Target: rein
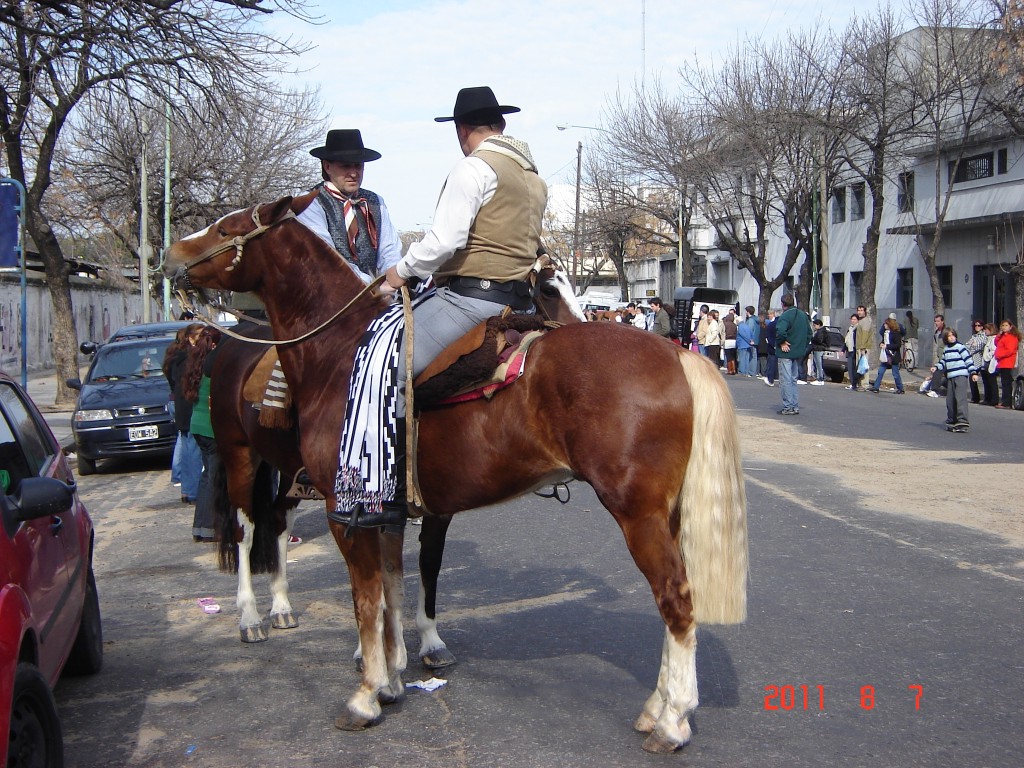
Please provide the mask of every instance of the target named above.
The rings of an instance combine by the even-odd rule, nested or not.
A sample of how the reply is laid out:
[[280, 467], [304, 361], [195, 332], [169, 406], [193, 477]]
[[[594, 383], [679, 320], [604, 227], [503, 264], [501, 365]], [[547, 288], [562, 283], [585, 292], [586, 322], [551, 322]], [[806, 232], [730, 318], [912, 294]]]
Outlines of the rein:
[[[298, 337], [286, 340], [265, 340], [246, 337], [219, 324], [213, 319], [203, 315], [189, 302], [186, 292], [178, 288], [177, 293], [182, 307], [194, 315], [203, 322], [216, 328], [221, 332], [239, 341], [267, 346], [286, 346], [299, 343], [320, 333], [341, 316], [360, 298], [383, 282], [384, 275], [368, 284], [338, 311], [328, 319], [312, 330]], [[245, 244], [274, 227], [296, 217], [295, 213], [290, 209], [278, 219], [267, 224], [261, 223], [258, 205], [253, 208], [251, 217], [256, 229], [208, 249], [199, 256], [184, 265], [183, 269], [186, 288], [192, 285], [187, 275], [190, 269], [209, 260], [234, 247], [236, 252], [230, 264], [224, 271], [230, 272], [240, 263]]]
[[179, 289], [177, 293], [182, 306], [186, 310], [191, 312], [200, 320], [216, 328], [224, 334], [243, 342], [267, 346], [287, 346], [299, 343], [319, 334], [345, 313], [353, 304], [365, 294], [375, 288], [383, 282], [385, 276], [382, 275], [368, 284], [333, 315], [315, 328], [295, 338], [284, 340], [268, 340], [256, 339], [239, 334], [219, 324], [211, 318], [204, 316], [188, 301], [186, 293]]

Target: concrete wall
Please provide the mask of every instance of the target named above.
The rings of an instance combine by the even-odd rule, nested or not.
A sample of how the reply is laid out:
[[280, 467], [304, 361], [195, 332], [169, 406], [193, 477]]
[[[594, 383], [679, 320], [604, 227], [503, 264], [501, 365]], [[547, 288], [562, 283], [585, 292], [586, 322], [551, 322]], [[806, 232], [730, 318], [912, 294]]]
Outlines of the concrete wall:
[[[79, 278], [72, 278], [72, 297], [78, 341], [102, 340], [119, 327], [142, 321], [142, 302], [139, 294], [127, 295], [118, 290]], [[27, 280], [26, 304], [27, 316], [27, 366], [30, 371], [52, 369], [54, 365], [52, 349], [52, 307], [48, 290], [42, 278], [30, 276]], [[0, 272], [0, 369], [16, 377], [22, 366], [21, 331], [21, 293], [20, 272]], [[163, 320], [161, 307], [152, 304], [154, 314], [153, 321]], [[86, 361], [83, 355], [79, 362]]]

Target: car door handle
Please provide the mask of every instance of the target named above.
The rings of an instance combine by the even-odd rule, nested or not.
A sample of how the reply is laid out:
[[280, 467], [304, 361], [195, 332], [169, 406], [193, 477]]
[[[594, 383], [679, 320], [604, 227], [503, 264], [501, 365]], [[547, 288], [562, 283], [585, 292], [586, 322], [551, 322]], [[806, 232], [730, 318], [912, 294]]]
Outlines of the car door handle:
[[64, 523], [63, 519], [60, 517], [55, 515], [51, 517], [51, 522], [50, 529], [54, 536], [59, 535], [63, 527]]

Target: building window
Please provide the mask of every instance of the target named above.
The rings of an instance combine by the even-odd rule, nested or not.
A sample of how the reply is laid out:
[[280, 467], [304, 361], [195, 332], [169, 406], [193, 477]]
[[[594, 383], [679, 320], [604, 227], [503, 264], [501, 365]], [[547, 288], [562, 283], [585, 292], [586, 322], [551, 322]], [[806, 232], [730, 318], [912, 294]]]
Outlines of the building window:
[[994, 156], [993, 151], [959, 159], [959, 163], [951, 160], [948, 164], [948, 180], [952, 184], [974, 181], [994, 176]]
[[896, 276], [896, 292], [897, 306], [902, 307], [913, 307], [913, 268], [906, 268], [904, 269], [897, 269]]
[[906, 172], [899, 174], [897, 182], [898, 190], [897, 199], [898, 213], [912, 213], [914, 210], [914, 187], [915, 177], [913, 172]]
[[831, 304], [832, 308], [845, 306], [844, 298], [845, 296], [844, 284], [845, 278], [845, 273], [831, 273]]
[[835, 188], [832, 193], [831, 214], [831, 224], [845, 222], [846, 218], [846, 192], [845, 188]]
[[952, 288], [952, 266], [936, 266], [938, 280], [944, 303], [946, 307], [951, 307], [953, 303]]
[[1002, 175], [1007, 173], [1007, 149], [1004, 148], [997, 151], [997, 174]]
[[863, 272], [859, 271], [855, 272], [850, 272], [850, 306], [855, 307], [865, 303], [862, 300], [862, 294]]
[[865, 218], [865, 183], [859, 183], [851, 186], [850, 217], [851, 221], [856, 220], [861, 220]]

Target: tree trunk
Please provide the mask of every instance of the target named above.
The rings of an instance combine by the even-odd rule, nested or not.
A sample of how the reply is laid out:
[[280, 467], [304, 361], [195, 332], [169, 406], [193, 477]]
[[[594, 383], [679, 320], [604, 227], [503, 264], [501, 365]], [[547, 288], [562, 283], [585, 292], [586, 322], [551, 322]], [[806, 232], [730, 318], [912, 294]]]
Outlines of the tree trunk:
[[46, 279], [51, 301], [52, 352], [57, 374], [56, 405], [74, 404], [78, 394], [66, 385], [66, 378], [78, 378], [80, 374], [77, 358], [77, 337], [70, 286], [69, 269], [64, 259], [58, 242], [45, 218], [29, 210], [27, 214], [27, 227], [39, 251], [44, 264]]

